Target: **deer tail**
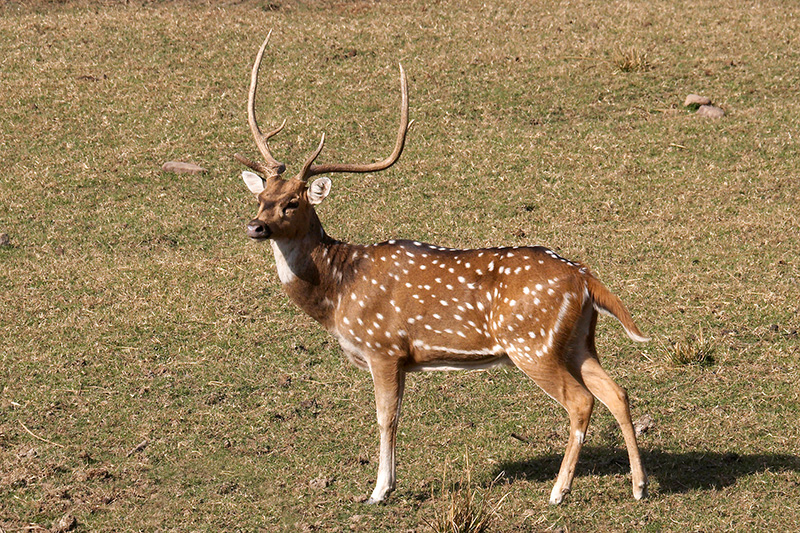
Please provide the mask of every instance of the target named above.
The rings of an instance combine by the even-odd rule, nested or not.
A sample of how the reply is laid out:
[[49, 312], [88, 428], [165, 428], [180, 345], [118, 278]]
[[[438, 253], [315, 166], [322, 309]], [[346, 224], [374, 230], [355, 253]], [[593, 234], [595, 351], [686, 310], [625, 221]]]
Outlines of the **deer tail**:
[[588, 291], [593, 303], [593, 307], [601, 314], [613, 316], [620, 322], [626, 333], [631, 339], [637, 342], [646, 342], [650, 340], [650, 337], [645, 336], [638, 328], [631, 317], [630, 313], [620, 299], [605, 287], [599, 280], [590, 273], [586, 276]]

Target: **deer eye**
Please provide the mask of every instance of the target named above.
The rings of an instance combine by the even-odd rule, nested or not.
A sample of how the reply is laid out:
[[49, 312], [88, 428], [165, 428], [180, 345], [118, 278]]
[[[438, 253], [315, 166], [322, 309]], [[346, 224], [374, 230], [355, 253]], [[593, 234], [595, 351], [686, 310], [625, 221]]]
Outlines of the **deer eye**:
[[288, 202], [284, 208], [282, 213], [286, 214], [289, 210], [298, 208], [300, 203], [296, 200], [291, 200], [293, 201]]

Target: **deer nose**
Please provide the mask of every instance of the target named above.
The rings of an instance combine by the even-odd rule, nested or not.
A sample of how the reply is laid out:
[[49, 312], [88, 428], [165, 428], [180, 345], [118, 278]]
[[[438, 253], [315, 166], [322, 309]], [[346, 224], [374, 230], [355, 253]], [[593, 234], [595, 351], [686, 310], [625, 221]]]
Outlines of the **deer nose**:
[[254, 219], [249, 222], [246, 227], [246, 232], [249, 237], [253, 239], [268, 239], [271, 235], [271, 231], [266, 223], [258, 219]]

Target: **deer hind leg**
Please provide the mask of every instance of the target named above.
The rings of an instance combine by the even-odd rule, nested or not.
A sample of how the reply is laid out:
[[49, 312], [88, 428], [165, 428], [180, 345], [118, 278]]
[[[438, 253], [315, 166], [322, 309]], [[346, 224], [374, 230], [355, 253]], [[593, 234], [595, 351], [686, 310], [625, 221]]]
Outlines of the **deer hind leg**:
[[594, 404], [594, 399], [591, 393], [581, 384], [576, 380], [567, 378], [572, 376], [564, 369], [560, 376], [561, 384], [553, 384], [550, 379], [546, 384], [536, 381], [546, 392], [557, 400], [568, 412], [570, 423], [570, 432], [568, 441], [557, 479], [552, 489], [549, 502], [554, 505], [560, 504], [566, 495], [570, 492], [581, 449], [584, 442]]
[[383, 501], [396, 486], [396, 437], [405, 380], [405, 373], [398, 363], [397, 357], [390, 360], [370, 360], [370, 368], [373, 378], [378, 422], [380, 430], [380, 453], [378, 474], [375, 487], [367, 503], [372, 504]]
[[590, 347], [579, 365], [578, 370], [580, 377], [594, 396], [609, 408], [620, 427], [625, 441], [631, 466], [634, 498], [638, 500], [647, 496], [647, 477], [642, 462], [636, 439], [635, 433], [631, 419], [628, 396], [625, 390], [615, 383], [600, 365], [594, 348], [590, 342]]
[[556, 482], [551, 492], [550, 503], [554, 505], [560, 504], [570, 491], [580, 453], [588, 427], [594, 403], [594, 397], [580, 381], [576, 379], [558, 358], [542, 359], [535, 361], [531, 358], [515, 357], [514, 350], [509, 350], [509, 356], [535, 383], [567, 410], [570, 422], [570, 431], [569, 438]]

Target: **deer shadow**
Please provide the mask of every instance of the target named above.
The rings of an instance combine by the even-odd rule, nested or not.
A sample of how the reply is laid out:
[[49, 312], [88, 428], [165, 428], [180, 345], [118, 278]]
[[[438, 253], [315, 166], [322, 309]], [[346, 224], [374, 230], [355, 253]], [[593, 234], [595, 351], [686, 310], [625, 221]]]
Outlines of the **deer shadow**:
[[[656, 450], [642, 451], [643, 463], [650, 479], [658, 482], [659, 492], [670, 494], [687, 492], [693, 490], [716, 490], [735, 484], [738, 478], [767, 471], [776, 472], [800, 472], [800, 457], [786, 454], [739, 454], [735, 452], [696, 452], [678, 453]], [[630, 468], [627, 453], [624, 449], [609, 450], [609, 448], [584, 446], [576, 472], [576, 477], [590, 473], [601, 475], [629, 474]], [[529, 480], [542, 482], [554, 480], [557, 476], [562, 458], [561, 454], [549, 454], [526, 461], [511, 461], [499, 464], [496, 469], [495, 476], [503, 472], [507, 480]]]

